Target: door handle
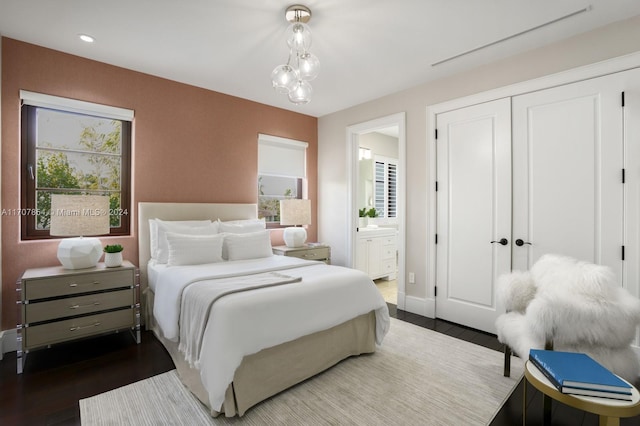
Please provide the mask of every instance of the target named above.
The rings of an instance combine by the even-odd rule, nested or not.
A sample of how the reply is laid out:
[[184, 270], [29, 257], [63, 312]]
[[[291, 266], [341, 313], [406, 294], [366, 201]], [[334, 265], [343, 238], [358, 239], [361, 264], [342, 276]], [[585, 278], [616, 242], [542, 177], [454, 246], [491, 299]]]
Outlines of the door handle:
[[505, 238], [503, 238], [497, 241], [491, 241], [491, 243], [498, 243], [504, 246], [508, 244], [508, 240]]
[[532, 243], [523, 241], [522, 239], [517, 239], [515, 242], [516, 245], [518, 246], [522, 246], [526, 244], [531, 245], [532, 245]]

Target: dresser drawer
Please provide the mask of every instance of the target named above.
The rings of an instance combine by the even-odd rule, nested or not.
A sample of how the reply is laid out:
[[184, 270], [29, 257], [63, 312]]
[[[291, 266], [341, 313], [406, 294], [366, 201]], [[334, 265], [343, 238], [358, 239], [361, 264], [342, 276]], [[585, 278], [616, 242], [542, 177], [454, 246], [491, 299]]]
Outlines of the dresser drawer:
[[331, 250], [327, 247], [322, 247], [318, 248], [308, 249], [298, 251], [294, 251], [286, 254], [292, 256], [309, 260], [324, 260], [329, 258], [330, 254], [329, 251]]
[[383, 260], [394, 260], [396, 257], [396, 246], [394, 245], [383, 245], [382, 248], [381, 256]]
[[395, 259], [393, 260], [386, 260], [382, 262], [381, 267], [383, 274], [395, 274], [396, 270], [396, 263]]
[[72, 296], [67, 298], [35, 303], [29, 303], [24, 306], [24, 324], [30, 324], [43, 321], [80, 315], [127, 306], [133, 306], [135, 303], [135, 296], [134, 289], [126, 289], [124, 290], [77, 296]]
[[391, 245], [395, 247], [396, 245], [396, 236], [394, 235], [390, 236], [388, 236], [380, 237], [383, 245]]
[[57, 343], [104, 332], [133, 327], [135, 323], [135, 313], [133, 308], [109, 312], [88, 316], [76, 318], [40, 325], [23, 328], [24, 349], [28, 349], [47, 345]]
[[110, 271], [95, 272], [83, 274], [72, 274], [52, 277], [27, 279], [23, 280], [24, 300], [30, 300], [84, 293], [134, 285], [134, 276], [135, 270], [134, 272], [134, 268]]

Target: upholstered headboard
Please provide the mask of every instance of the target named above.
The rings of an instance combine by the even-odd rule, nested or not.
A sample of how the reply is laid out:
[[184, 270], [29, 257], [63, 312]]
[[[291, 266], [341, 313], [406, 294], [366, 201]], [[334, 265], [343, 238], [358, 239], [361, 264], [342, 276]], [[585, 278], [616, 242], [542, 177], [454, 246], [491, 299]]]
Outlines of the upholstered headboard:
[[257, 219], [257, 204], [230, 204], [208, 203], [175, 203], [141, 202], [138, 205], [138, 247], [140, 275], [140, 290], [144, 291], [147, 287], [147, 264], [150, 259], [150, 244], [149, 219], [176, 220], [219, 220], [223, 221], [241, 219]]

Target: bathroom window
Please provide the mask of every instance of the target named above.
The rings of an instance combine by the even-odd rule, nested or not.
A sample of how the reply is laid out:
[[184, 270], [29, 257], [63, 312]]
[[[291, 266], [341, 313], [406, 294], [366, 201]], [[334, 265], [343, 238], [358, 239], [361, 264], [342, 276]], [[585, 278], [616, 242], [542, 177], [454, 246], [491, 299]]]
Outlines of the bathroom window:
[[374, 185], [374, 205], [379, 217], [386, 218], [397, 218], [397, 172], [398, 164], [396, 159], [389, 158], [381, 156], [375, 156]]

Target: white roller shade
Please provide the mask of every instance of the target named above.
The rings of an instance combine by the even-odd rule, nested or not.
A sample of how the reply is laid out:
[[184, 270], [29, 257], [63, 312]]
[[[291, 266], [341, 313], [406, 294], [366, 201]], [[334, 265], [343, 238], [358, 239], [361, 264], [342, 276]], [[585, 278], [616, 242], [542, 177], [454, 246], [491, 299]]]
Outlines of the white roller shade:
[[306, 149], [309, 143], [274, 136], [259, 134], [258, 141], [258, 175], [266, 175], [300, 178], [306, 178]]
[[20, 97], [23, 105], [27, 105], [71, 112], [96, 116], [118, 120], [132, 121], [134, 117], [134, 110], [82, 101], [39, 93], [21, 90]]

